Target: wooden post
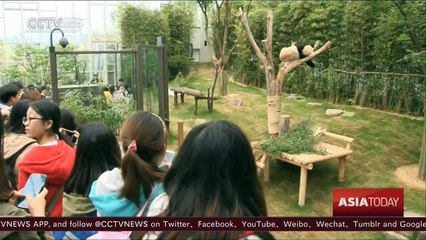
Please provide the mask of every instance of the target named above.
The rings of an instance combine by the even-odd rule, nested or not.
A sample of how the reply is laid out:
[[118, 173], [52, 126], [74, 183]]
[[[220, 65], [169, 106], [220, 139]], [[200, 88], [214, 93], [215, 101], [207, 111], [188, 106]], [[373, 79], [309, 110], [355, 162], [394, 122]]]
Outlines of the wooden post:
[[180, 96], [181, 100], [182, 105], [184, 102], [184, 96], [185, 94], [184, 93], [180, 93], [181, 95], [180, 94], [181, 98]]
[[212, 97], [210, 92], [210, 88], [208, 88], [207, 95], [207, 104], [209, 112], [212, 112], [213, 108], [213, 97]]
[[338, 174], [339, 182], [343, 182], [344, 180], [345, 165], [346, 161], [346, 157], [341, 157], [339, 158], [338, 169]]
[[174, 92], [174, 106], [176, 107], [178, 104], [178, 95], [177, 97], [178, 94], [175, 90]]
[[305, 203], [306, 192], [307, 180], [307, 169], [303, 167], [301, 167], [300, 177], [299, 192], [299, 198], [298, 203], [300, 207], [304, 207]]
[[198, 98], [195, 96], [194, 95], [195, 105], [194, 115], [197, 115], [198, 102]]
[[178, 147], [179, 149], [181, 145], [182, 145], [184, 137], [183, 134], [184, 134], [183, 132], [183, 128], [184, 122], [182, 121], [178, 121]]
[[269, 182], [270, 178], [270, 157], [266, 154], [265, 153], [266, 158], [265, 156], [264, 169], [264, 180], [265, 182]]
[[282, 115], [281, 114], [280, 119], [279, 125], [280, 131], [279, 135], [281, 136], [287, 134], [289, 130], [290, 119], [290, 115]]

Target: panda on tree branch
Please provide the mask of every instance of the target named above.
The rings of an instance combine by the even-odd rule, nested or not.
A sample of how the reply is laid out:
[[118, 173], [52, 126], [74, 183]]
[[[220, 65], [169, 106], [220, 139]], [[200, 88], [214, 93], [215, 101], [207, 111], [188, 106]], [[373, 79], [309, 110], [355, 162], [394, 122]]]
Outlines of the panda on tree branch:
[[[280, 60], [283, 62], [287, 62], [302, 59], [308, 56], [314, 52], [314, 48], [310, 45], [306, 45], [300, 44], [302, 45], [293, 45], [289, 47], [285, 47], [281, 49], [279, 56]], [[310, 60], [305, 63], [308, 65], [312, 68], [316, 67], [314, 66], [316, 65]]]

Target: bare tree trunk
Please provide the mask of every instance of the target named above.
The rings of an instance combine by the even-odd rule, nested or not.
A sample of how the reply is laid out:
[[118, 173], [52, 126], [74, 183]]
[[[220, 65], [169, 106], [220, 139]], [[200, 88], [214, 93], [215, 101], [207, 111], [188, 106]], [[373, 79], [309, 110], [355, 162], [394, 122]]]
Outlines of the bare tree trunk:
[[226, 72], [227, 71], [223, 69], [223, 65], [222, 67], [219, 67], [218, 73], [218, 77], [219, 95], [222, 96], [226, 96], [228, 94], [227, 90], [227, 86], [228, 78]]
[[228, 80], [227, 71], [222, 68], [220, 69], [219, 70], [219, 82], [220, 96], [226, 96], [228, 93], [227, 88]]
[[277, 77], [275, 77], [275, 71], [273, 62], [272, 49], [273, 15], [272, 10], [268, 10], [267, 15], [267, 37], [262, 42], [265, 52], [265, 54], [263, 54], [254, 39], [245, 14], [240, 7], [240, 12], [238, 17], [243, 26], [243, 28], [251, 45], [255, 51], [257, 58], [261, 61], [264, 71], [267, 86], [268, 132], [272, 138], [278, 136], [279, 130], [279, 124], [281, 112], [281, 96], [282, 88], [286, 75], [300, 65], [312, 59], [329, 48], [332, 42], [328, 42], [318, 50], [316, 50], [319, 45], [319, 41], [315, 45], [315, 52], [305, 58], [290, 62], [281, 62]]
[[[236, 40], [230, 48], [228, 41], [230, 21], [231, 12], [231, 8], [228, 0], [214, 0], [210, 1], [196, 0], [199, 6], [203, 13], [205, 22], [205, 30], [206, 38], [208, 42], [208, 47], [212, 58], [212, 62], [215, 69], [218, 73], [218, 77], [213, 84], [214, 86], [212, 89], [212, 96], [214, 96], [214, 92], [216, 84], [219, 83], [219, 94], [223, 96], [227, 95], [228, 77], [227, 79], [226, 74], [223, 73], [227, 66], [229, 62], [229, 58], [236, 46], [237, 41]], [[213, 5], [214, 9], [214, 19], [212, 27], [216, 29], [212, 37], [209, 36], [209, 25], [208, 10], [210, 5]]]
[[272, 34], [273, 18], [273, 14], [271, 10], [268, 11], [267, 16], [267, 35], [266, 40], [261, 41], [264, 43], [265, 56], [261, 51], [254, 39], [245, 14], [240, 7], [240, 13], [238, 17], [243, 26], [251, 45], [255, 51], [257, 57], [262, 63], [264, 71], [267, 87], [268, 129], [268, 133], [273, 137], [278, 135], [279, 131], [279, 121], [281, 110], [281, 89], [277, 82], [275, 78], [275, 71], [273, 63], [272, 52]]
[[[215, 66], [215, 75], [213, 84], [211, 94], [212, 99], [214, 97], [214, 93], [218, 79], [219, 75], [219, 70], [218, 66]], [[213, 100], [212, 102], [212, 108], [213, 106]]]

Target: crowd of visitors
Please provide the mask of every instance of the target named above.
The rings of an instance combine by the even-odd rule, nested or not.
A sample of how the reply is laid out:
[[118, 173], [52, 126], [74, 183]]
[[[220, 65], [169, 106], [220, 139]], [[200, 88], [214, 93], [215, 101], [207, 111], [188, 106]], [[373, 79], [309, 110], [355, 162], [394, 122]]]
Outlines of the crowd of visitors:
[[[27, 217], [31, 216], [74, 217], [260, 217], [267, 216], [267, 209], [261, 183], [258, 179], [255, 161], [249, 141], [241, 129], [234, 123], [224, 120], [208, 122], [195, 127], [189, 132], [170, 166], [161, 164], [166, 156], [168, 131], [162, 118], [153, 113], [141, 111], [135, 112], [123, 122], [118, 139], [106, 124], [99, 122], [90, 122], [78, 127], [72, 112], [61, 108], [49, 99], [44, 99], [30, 90], [12, 83], [0, 87], [1, 112], [0, 127], [1, 146], [0, 151], [0, 216]], [[140, 239], [275, 239], [269, 232], [220, 231], [188, 231], [140, 232], [130, 232], [131, 238]], [[24, 232], [10, 231], [0, 231], [0, 239], [99, 239], [103, 232], [87, 231]], [[31, 174], [35, 173], [47, 176], [46, 182], [41, 192], [35, 196], [28, 195], [24, 196], [21, 191]], [[23, 198], [27, 201], [28, 209], [18, 207], [16, 202]]]

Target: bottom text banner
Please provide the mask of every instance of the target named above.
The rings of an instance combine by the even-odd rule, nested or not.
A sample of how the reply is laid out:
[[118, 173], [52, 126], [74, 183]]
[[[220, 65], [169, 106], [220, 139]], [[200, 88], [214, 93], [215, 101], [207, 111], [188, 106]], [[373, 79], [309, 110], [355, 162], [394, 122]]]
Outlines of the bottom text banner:
[[391, 230], [404, 231], [426, 231], [426, 218], [410, 218], [398, 217], [394, 218], [386, 217], [371, 217], [367, 218], [361, 217], [358, 218], [334, 217], [315, 218], [311, 217], [276, 217], [254, 218], [148, 218], [107, 218], [103, 217], [89, 218], [52, 218], [48, 217], [44, 218], [2, 218], [0, 220], [0, 231], [86, 231], [90, 230], [95, 231], [112, 231], [110, 229], [128, 231], [138, 230], [155, 231], [387, 231]]

